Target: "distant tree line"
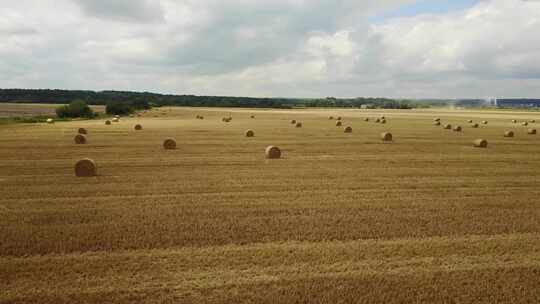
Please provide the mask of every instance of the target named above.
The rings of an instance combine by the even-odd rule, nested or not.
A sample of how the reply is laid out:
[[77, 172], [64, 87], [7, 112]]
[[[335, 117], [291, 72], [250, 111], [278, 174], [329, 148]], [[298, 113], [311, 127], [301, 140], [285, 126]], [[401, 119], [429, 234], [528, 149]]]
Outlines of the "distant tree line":
[[140, 109], [147, 109], [154, 106], [181, 106], [204, 107], [234, 107], [257, 108], [282, 108], [305, 107], [331, 107], [364, 108], [410, 109], [416, 105], [410, 101], [381, 98], [364, 98], [342, 99], [331, 97], [316, 99], [268, 98], [209, 96], [183, 95], [169, 95], [144, 92], [108, 91], [58, 90], [42, 89], [0, 89], [0, 102], [45, 103], [68, 104], [75, 100], [83, 101], [90, 105], [107, 105], [107, 114], [125, 114]]
[[395, 109], [410, 109], [416, 106], [411, 101], [403, 100], [399, 100], [384, 98], [366, 98], [362, 97], [350, 99], [340, 99], [332, 97], [328, 97], [323, 99], [317, 99], [305, 101], [305, 106], [310, 107], [327, 107], [350, 108], [365, 108], [369, 109], [372, 108]]

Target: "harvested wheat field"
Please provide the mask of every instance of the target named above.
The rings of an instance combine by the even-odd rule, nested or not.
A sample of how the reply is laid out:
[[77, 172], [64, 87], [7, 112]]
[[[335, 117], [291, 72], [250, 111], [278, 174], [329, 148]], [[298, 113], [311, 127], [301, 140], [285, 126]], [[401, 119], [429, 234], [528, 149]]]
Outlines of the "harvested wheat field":
[[[501, 135], [517, 121], [539, 120], [540, 115], [531, 112], [423, 110], [281, 110], [170, 108], [166, 116], [153, 117], [162, 110], [152, 110], [135, 119], [124, 117], [117, 123], [105, 126], [105, 120], [62, 122], [51, 124], [10, 124], [0, 126], [0, 303], [538, 303], [540, 296], [540, 136], [528, 136], [526, 128], [515, 129], [516, 137], [510, 140]], [[480, 128], [465, 128], [458, 134], [433, 125], [433, 117], [439, 117], [444, 124], [461, 125], [469, 119], [490, 122]], [[78, 160], [89, 158], [99, 166], [96, 177], [75, 177], [74, 167]], [[91, 137], [86, 145], [73, 145], [74, 130], [85, 127]], [[329, 121], [328, 116], [343, 117], [355, 132], [349, 135]], [[268, 159], [265, 154], [267, 146], [278, 146], [282, 153], [280, 159]], [[179, 146], [173, 150], [163, 149], [163, 141], [173, 137]], [[387, 117], [387, 124], [364, 123], [364, 118]], [[486, 149], [477, 149], [471, 143], [480, 138], [490, 141]], [[380, 140], [383, 132], [391, 132], [395, 140], [390, 145]], [[290, 120], [303, 121], [303, 128], [291, 128]], [[241, 136], [248, 129], [256, 130], [256, 138]], [[132, 132], [135, 122], [144, 126], [144, 132]], [[225, 125], [221, 120], [230, 115], [235, 118]]]

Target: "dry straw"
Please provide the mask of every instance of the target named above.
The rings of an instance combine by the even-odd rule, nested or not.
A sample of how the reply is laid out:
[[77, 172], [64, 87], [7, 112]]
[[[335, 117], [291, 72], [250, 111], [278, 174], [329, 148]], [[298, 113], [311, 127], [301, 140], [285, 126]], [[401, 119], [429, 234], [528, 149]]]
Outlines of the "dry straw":
[[133, 127], [135, 128], [133, 129], [138, 131], [143, 129], [142, 125], [138, 124], [137, 124]]
[[79, 134], [75, 136], [74, 139], [75, 144], [85, 144], [87, 143], [87, 139], [85, 135], [81, 134]]
[[487, 140], [483, 139], [478, 139], [473, 142], [473, 146], [479, 148], [487, 148], [488, 144]]
[[75, 165], [75, 175], [78, 177], [92, 177], [97, 175], [97, 168], [96, 164], [93, 160], [86, 158], [85, 159], [79, 160]]
[[352, 127], [348, 126], [344, 129], [344, 133], [352, 133]]
[[79, 128], [78, 130], [78, 134], [82, 134], [85, 135], [87, 134], [87, 130], [84, 128]]
[[393, 137], [391, 133], [387, 132], [383, 132], [382, 134], [381, 132], [381, 139], [386, 142], [391, 142], [393, 139]]
[[505, 131], [504, 136], [505, 137], [509, 137], [507, 138], [514, 137], [514, 132], [512, 131]]
[[176, 141], [174, 139], [168, 138], [170, 139], [166, 139], [163, 144], [164, 149], [168, 150], [172, 150], [176, 149]]
[[254, 131], [250, 129], [246, 131], [245, 134], [246, 137], [254, 137]]
[[278, 147], [274, 146], [268, 146], [265, 151], [266, 158], [269, 159], [277, 159], [281, 158], [281, 151]]

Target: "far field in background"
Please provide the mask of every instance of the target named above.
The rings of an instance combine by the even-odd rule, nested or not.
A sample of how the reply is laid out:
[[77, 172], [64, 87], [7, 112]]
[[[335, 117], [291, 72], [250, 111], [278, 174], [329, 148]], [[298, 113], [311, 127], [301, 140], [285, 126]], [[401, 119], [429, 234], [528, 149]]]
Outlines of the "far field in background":
[[[28, 117], [43, 116], [47, 116], [56, 117], [55, 109], [63, 105], [61, 104], [35, 104], [13, 103], [0, 103], [0, 118], [15, 117]], [[105, 106], [89, 106], [96, 112], [102, 113], [105, 112]]]

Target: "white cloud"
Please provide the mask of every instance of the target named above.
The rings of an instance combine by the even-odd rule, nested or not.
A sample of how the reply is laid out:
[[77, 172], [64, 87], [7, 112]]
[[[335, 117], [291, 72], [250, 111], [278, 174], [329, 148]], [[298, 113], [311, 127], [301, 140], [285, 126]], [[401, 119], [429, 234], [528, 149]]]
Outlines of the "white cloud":
[[540, 86], [534, 85], [540, 78], [540, 39], [537, 33], [540, 23], [540, 2], [513, 0], [485, 0], [467, 10], [442, 14], [390, 19], [381, 24], [369, 25], [368, 17], [413, 0], [356, 1], [352, 0], [228, 0], [135, 0], [110, 1], [58, 0], [53, 7], [48, 1], [28, 0], [0, 0], [0, 81], [3, 87], [46, 87], [80, 89], [113, 89], [198, 94], [269, 96], [369, 96], [432, 97], [540, 96]]

